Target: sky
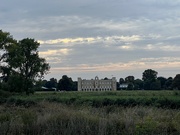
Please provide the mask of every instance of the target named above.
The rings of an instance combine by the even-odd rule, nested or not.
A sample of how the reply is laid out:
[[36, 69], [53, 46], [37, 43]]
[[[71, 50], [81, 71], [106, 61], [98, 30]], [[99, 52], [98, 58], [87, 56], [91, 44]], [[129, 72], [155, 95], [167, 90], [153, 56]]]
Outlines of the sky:
[[180, 0], [97, 0], [17, 0], [1, 0], [0, 9], [0, 29], [9, 32], [15, 39], [20, 40], [24, 38], [33, 38], [41, 44], [39, 50], [39, 56], [45, 58], [51, 67], [48, 75], [45, 76], [45, 79], [49, 79], [53, 77], [59, 80], [64, 75], [66, 75], [74, 80], [80, 77], [84, 79], [90, 79], [99, 76], [99, 78], [112, 77], [116, 77], [117, 80], [132, 75], [136, 78], [142, 78], [142, 73], [147, 69], [152, 69], [158, 72], [158, 76], [169, 77], [175, 77], [175, 75], [180, 73]]

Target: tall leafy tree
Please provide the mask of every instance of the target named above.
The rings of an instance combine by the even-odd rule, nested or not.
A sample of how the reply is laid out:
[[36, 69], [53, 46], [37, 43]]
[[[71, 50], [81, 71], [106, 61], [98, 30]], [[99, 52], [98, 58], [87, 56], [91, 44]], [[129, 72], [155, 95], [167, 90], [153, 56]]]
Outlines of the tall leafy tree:
[[134, 88], [134, 87], [133, 83], [129, 83], [127, 89], [128, 90], [133, 90]]
[[46, 82], [45, 87], [50, 88], [48, 89], [57, 88], [57, 79], [53, 78], [50, 78], [50, 80]]
[[157, 80], [159, 80], [161, 85], [161, 89], [166, 89], [166, 85], [165, 84], [167, 80], [165, 77], [158, 77]]
[[[23, 39], [18, 42], [11, 44], [4, 45], [4, 47], [3, 49], [5, 50], [3, 56], [1, 59], [5, 64], [6, 62], [5, 66], [1, 66], [2, 71], [3, 75], [8, 77], [7, 82], [8, 84], [8, 81], [13, 80], [8, 78], [14, 76], [15, 76], [19, 78], [18, 80], [21, 80], [21, 87], [18, 88], [21, 89], [27, 93], [25, 94], [29, 94], [35, 80], [35, 79], [40, 78], [41, 78], [46, 74], [50, 67], [48, 63], [47, 64], [44, 58], [40, 58], [38, 52], [39, 43], [33, 39], [27, 38]], [[15, 84], [17, 83], [15, 82], [14, 82]]]
[[161, 88], [161, 82], [158, 80], [156, 80], [152, 82], [151, 81], [150, 90], [160, 90]]
[[17, 41], [13, 39], [12, 35], [9, 35], [11, 34], [7, 32], [3, 32], [1, 29], [0, 32], [0, 76], [4, 76], [3, 77], [6, 81], [10, 74], [10, 66], [4, 66], [2, 65], [7, 65], [7, 62], [6, 64], [8, 49], [9, 51], [11, 47], [12, 48], [17, 45]]
[[134, 83], [134, 76], [128, 76], [125, 78], [125, 82], [128, 83]]
[[157, 71], [150, 69], [148, 69], [144, 71], [142, 76], [142, 80], [145, 81], [152, 81], [157, 79], [157, 76], [158, 72], [155, 72]]
[[11, 45], [17, 42], [16, 41], [16, 40], [13, 39], [12, 34], [11, 36], [9, 32], [3, 32], [1, 29], [0, 31], [0, 49], [4, 49], [4, 51], [6, 47]]
[[[144, 80], [144, 89], [147, 90], [159, 89], [159, 85], [158, 83], [158, 86], [157, 83], [155, 83], [157, 79], [157, 76], [158, 72], [155, 72], [157, 71], [150, 69], [148, 69], [144, 71], [142, 77], [143, 82]], [[155, 86], [157, 86], [158, 88], [155, 88], [153, 84], [152, 86], [152, 83], [156, 84]]]
[[26, 93], [30, 92], [28, 90], [30, 86], [31, 88], [32, 83], [35, 79], [36, 78], [41, 78], [46, 74], [50, 67], [49, 66], [49, 65], [44, 58], [40, 58], [38, 52], [38, 48], [40, 44], [36, 41], [33, 39], [27, 38], [20, 41], [19, 41], [18, 45], [18, 49], [19, 55], [18, 54], [14, 61], [19, 61], [16, 66], [15, 62], [9, 65], [14, 65], [15, 70], [19, 72], [19, 74], [23, 77], [24, 81], [24, 87], [23, 87], [26, 91]]
[[122, 78], [119, 79], [119, 84], [121, 84], [125, 83], [125, 80]]
[[177, 74], [174, 79], [172, 84], [174, 89], [176, 89], [180, 90], [180, 74]]
[[125, 83], [129, 84], [128, 85], [127, 90], [133, 90], [134, 88], [134, 76], [127, 76], [125, 79]]
[[170, 90], [174, 89], [172, 88], [173, 86], [172, 87], [173, 80], [172, 76], [171, 78], [170, 76], [165, 83], [165, 85], [166, 89]]
[[74, 83], [73, 85], [73, 83], [72, 79], [67, 76], [68, 75], [63, 75], [61, 79], [59, 80], [58, 85], [58, 89], [61, 90], [72, 91]]
[[142, 90], [143, 88], [143, 81], [141, 79], [138, 79], [134, 80], [134, 89], [137, 90]]

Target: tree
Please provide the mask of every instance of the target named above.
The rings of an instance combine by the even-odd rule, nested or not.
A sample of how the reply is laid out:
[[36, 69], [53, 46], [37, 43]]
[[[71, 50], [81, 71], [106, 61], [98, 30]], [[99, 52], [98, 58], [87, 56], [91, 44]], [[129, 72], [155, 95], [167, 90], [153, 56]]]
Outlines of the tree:
[[[15, 70], [18, 70], [20, 75], [22, 76], [25, 82], [24, 83], [24, 87], [23, 87], [26, 91], [27, 95], [28, 94], [28, 90], [31, 84], [34, 80], [36, 78], [41, 78], [46, 74], [49, 69], [50, 68], [48, 62], [47, 64], [44, 58], [40, 58], [38, 54], [38, 50], [37, 50], [40, 44], [36, 41], [33, 39], [32, 39], [27, 38], [20, 41], [19, 40], [18, 47], [20, 55], [17, 55], [14, 61], [16, 61], [16, 63], [19, 59], [19, 61], [17, 65], [13, 62], [9, 64], [13, 66], [14, 66]], [[11, 58], [11, 60], [13, 59], [15, 58]]]
[[38, 78], [41, 78], [46, 74], [50, 67], [48, 63], [46, 63], [45, 59], [39, 57], [38, 50], [37, 50], [40, 44], [36, 41], [34, 39], [26, 38], [24, 39], [19, 41], [19, 42], [8, 45], [4, 47], [5, 51], [2, 58], [3, 62], [7, 63], [4, 65], [6, 66], [1, 66], [2, 71], [3, 75], [7, 77], [7, 82], [8, 84], [9, 76], [14, 75], [18, 76], [21, 79], [22, 83], [20, 90], [21, 89], [27, 93], [25, 94], [29, 94], [33, 86], [33, 82]]
[[78, 87], [77, 89], [78, 85], [78, 82], [77, 81], [73, 81], [73, 84], [72, 91], [77, 91]]
[[0, 31], [0, 49], [6, 50], [5, 49], [6, 47], [11, 45], [17, 42], [15, 41], [17, 40], [14, 40], [12, 36], [11, 37], [10, 33], [6, 32], [3, 32], [1, 29]]
[[158, 80], [156, 80], [152, 82], [150, 86], [150, 90], [160, 90], [161, 88], [161, 82]]
[[127, 89], [128, 90], [133, 90], [134, 88], [134, 87], [133, 83], [129, 83]]
[[157, 76], [158, 72], [155, 72], [157, 71], [150, 69], [148, 69], [143, 72], [142, 80], [145, 81], [153, 81], [157, 79]]
[[165, 83], [165, 85], [166, 89], [170, 90], [174, 89], [172, 88], [173, 78], [171, 77], [169, 77]]
[[68, 75], [63, 75], [61, 79], [59, 80], [58, 85], [58, 89], [61, 90], [72, 91], [73, 87], [73, 83], [72, 79], [67, 76]]
[[166, 89], [166, 85], [165, 84], [167, 80], [165, 77], [158, 77], [157, 80], [160, 81], [161, 87], [161, 89]]
[[134, 83], [134, 76], [128, 76], [125, 78], [125, 82], [128, 83]]
[[138, 79], [134, 80], [134, 89], [137, 90], [142, 90], [143, 88], [143, 81], [141, 79]]
[[57, 79], [53, 78], [50, 78], [50, 80], [46, 82], [45, 87], [50, 88], [48, 89], [57, 88]]
[[126, 77], [124, 82], [127, 84], [128, 84], [127, 90], [133, 90], [134, 88], [134, 76], [128, 76]]
[[174, 79], [172, 85], [174, 89], [176, 89], [180, 90], [180, 74], [177, 74]]
[[11, 34], [7, 32], [3, 32], [1, 29], [0, 32], [0, 75], [3, 75], [4, 77], [3, 76], [4, 80], [6, 75], [6, 79], [9, 75], [10, 74], [10, 70], [8, 68], [4, 67], [1, 66], [4, 64], [6, 64], [6, 56], [8, 52], [7, 53], [7, 49], [12, 47], [13, 46], [17, 44], [17, 41], [13, 39], [14, 38], [10, 35]]
[[122, 78], [119, 79], [119, 84], [121, 84], [125, 83], [125, 80]]
[[155, 83], [157, 78], [158, 71], [157, 73], [156, 71], [151, 69], [148, 69], [144, 71], [142, 77], [143, 82], [144, 80], [144, 89], [147, 90], [153, 90], [154, 87], [153, 87], [152, 83], [156, 84]]
[[19, 93], [23, 92], [23, 85], [21, 85], [25, 82], [24, 81], [22, 77], [23, 76], [20, 76], [14, 73], [15, 74], [11, 74], [8, 79], [6, 83], [4, 83], [3, 87], [6, 91], [7, 90], [11, 92], [15, 92]]
[[144, 90], [151, 90], [151, 84], [152, 82], [148, 80], [143, 82], [143, 86]]
[[44, 84], [44, 80], [40, 79], [39, 79], [35, 81], [34, 84], [33, 88], [35, 91], [39, 91], [42, 90], [42, 86], [43, 87], [45, 83]]

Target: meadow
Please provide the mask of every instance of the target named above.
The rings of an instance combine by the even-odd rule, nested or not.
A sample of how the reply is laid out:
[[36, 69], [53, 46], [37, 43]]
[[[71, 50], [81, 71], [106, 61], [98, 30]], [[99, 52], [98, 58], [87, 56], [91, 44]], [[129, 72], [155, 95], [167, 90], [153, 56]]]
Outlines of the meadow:
[[0, 134], [13, 135], [25, 134], [34, 135], [72, 135], [76, 134], [81, 135], [140, 135], [152, 135], [156, 134], [169, 135], [169, 134], [176, 135], [180, 134], [180, 91], [119, 91], [117, 92], [38, 92], [30, 96], [22, 95], [15, 95], [5, 98], [1, 97], [0, 114]]

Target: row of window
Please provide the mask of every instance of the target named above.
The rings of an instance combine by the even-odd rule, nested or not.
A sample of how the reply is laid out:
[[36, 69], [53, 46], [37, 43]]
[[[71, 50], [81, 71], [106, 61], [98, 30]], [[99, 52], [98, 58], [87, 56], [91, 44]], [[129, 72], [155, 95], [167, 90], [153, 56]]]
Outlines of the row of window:
[[[113, 87], [109, 86], [103, 86], [105, 87], [101, 86], [100, 85], [99, 89], [111, 89]], [[82, 86], [82, 89], [94, 89], [94, 86]]]
[[[94, 84], [96, 82], [82, 82], [82, 86], [84, 84]], [[97, 82], [100, 84], [112, 84], [112, 82]]]
[[103, 89], [82, 89], [82, 91], [111, 91], [113, 89], [109, 88], [105, 89], [107, 88]]

